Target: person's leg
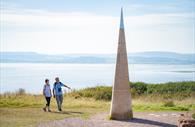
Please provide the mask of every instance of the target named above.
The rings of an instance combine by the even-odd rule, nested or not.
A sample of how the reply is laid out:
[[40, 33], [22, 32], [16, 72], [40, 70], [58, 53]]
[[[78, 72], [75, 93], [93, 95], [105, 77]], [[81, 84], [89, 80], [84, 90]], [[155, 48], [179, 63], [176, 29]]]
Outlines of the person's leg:
[[58, 108], [59, 112], [60, 110], [60, 96], [58, 95], [56, 95], [56, 100]]
[[48, 107], [49, 99], [49, 97], [46, 97], [46, 103], [47, 101], [46, 107]]
[[51, 97], [49, 97], [49, 104], [48, 108], [49, 112], [51, 111], [50, 108]]
[[[46, 113], [47, 102], [45, 106], [43, 109]], [[47, 97], [45, 97], [46, 103], [47, 101]]]
[[50, 103], [51, 97], [47, 97], [46, 100], [47, 98], [47, 106], [49, 112], [50, 110]]
[[60, 95], [60, 110], [62, 110], [63, 97], [63, 95]]

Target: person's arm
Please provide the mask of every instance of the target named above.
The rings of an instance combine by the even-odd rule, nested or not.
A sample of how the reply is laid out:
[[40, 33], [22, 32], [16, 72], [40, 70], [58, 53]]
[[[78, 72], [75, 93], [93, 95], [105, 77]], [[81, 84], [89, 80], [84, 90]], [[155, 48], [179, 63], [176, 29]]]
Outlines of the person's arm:
[[50, 93], [52, 98], [52, 93], [50, 88]]
[[69, 89], [71, 89], [69, 86], [65, 85], [63, 85]]
[[69, 88], [67, 89], [72, 89], [70, 87], [64, 84], [63, 85], [63, 86]]
[[43, 94], [45, 97], [45, 86], [44, 84], [43, 90]]

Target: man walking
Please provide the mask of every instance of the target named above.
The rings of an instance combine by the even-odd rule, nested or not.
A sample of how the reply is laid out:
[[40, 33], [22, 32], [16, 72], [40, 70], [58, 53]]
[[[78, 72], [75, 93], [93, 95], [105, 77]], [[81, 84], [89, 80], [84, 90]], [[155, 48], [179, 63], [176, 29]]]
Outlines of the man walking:
[[57, 82], [54, 83], [53, 90], [53, 95], [55, 99], [56, 97], [56, 100], [59, 112], [60, 111], [62, 111], [62, 108], [61, 108], [63, 100], [63, 94], [61, 86], [62, 88], [63, 86], [68, 88], [71, 89], [71, 88], [66, 85], [65, 85], [62, 83], [60, 81], [58, 77], [56, 77], [55, 80]]

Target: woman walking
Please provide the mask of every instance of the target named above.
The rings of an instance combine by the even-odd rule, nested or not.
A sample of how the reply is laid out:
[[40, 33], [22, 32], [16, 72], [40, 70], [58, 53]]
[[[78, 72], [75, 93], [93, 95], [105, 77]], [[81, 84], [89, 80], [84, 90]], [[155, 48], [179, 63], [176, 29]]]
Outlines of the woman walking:
[[47, 102], [45, 107], [42, 109], [46, 112], [48, 109], [48, 112], [51, 112], [50, 107], [50, 101], [52, 96], [51, 91], [50, 84], [49, 83], [49, 79], [45, 79], [45, 84], [43, 88], [43, 95], [45, 96], [46, 102]]

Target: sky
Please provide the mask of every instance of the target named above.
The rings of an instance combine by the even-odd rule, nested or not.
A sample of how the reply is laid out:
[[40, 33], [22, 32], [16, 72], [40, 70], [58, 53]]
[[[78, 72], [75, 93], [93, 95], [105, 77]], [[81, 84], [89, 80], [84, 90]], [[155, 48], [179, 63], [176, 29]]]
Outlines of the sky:
[[195, 20], [195, 0], [1, 0], [0, 7], [1, 11], [0, 18], [0, 51], [35, 52], [46, 54], [105, 54], [116, 53], [117, 49], [120, 17], [120, 9], [123, 7], [127, 52], [163, 51], [183, 53], [195, 53], [195, 28], [194, 24]]

